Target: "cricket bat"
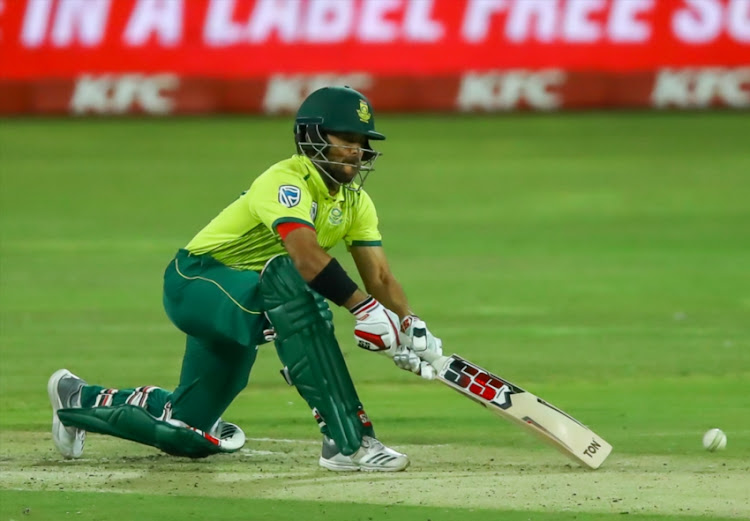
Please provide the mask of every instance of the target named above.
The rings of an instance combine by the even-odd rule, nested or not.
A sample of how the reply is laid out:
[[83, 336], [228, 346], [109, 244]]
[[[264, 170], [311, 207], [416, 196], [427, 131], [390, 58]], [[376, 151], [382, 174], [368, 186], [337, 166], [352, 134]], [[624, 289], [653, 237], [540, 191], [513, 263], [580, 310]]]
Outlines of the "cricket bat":
[[454, 354], [448, 357], [442, 356], [431, 363], [438, 371], [437, 380], [479, 403], [501, 417], [516, 423], [545, 441], [576, 462], [592, 469], [599, 468], [611, 452], [612, 446], [576, 419], [537, 396], [517, 386]]

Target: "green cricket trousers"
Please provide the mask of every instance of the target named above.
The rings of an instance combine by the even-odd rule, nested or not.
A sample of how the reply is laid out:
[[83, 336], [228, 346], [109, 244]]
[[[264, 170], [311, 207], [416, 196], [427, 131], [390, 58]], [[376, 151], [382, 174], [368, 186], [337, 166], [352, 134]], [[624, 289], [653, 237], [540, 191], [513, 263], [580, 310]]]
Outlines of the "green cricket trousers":
[[162, 417], [166, 403], [171, 404], [171, 417], [180, 420], [193, 427], [207, 432], [235, 398], [247, 385], [250, 372], [256, 358], [257, 346], [264, 342], [263, 329], [270, 325], [264, 316], [262, 302], [258, 286], [259, 272], [231, 269], [207, 255], [196, 255], [181, 249], [165, 270], [163, 301], [166, 312], [172, 322], [187, 335], [186, 347], [178, 387], [172, 392], [150, 386], [127, 389], [115, 389], [98, 386], [87, 386], [82, 389], [81, 407], [112, 406], [127, 404], [141, 406], [156, 418]]

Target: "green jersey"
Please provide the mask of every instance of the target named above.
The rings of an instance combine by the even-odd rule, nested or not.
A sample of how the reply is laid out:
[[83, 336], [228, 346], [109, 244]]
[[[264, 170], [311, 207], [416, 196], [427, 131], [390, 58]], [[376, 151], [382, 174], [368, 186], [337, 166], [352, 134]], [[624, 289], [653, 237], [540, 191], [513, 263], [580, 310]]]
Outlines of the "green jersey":
[[379, 246], [381, 242], [376, 211], [373, 202], [364, 190], [354, 192], [342, 188], [336, 195], [331, 195], [320, 174], [307, 157], [295, 155], [290, 158], [275, 164], [258, 177], [246, 192], [228, 206], [189, 242], [185, 249], [195, 254], [208, 254], [227, 266], [238, 269], [260, 271], [270, 258], [286, 251], [275, 228], [281, 223], [292, 222], [307, 224], [316, 230], [318, 243], [326, 251], [343, 239], [347, 246]]

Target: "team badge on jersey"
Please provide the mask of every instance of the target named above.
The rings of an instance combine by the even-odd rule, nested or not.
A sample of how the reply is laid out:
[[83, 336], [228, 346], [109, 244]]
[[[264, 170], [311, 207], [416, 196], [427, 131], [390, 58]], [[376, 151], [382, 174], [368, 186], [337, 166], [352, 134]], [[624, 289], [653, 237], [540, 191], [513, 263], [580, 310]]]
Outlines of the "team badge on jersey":
[[279, 189], [278, 199], [281, 204], [288, 208], [294, 207], [298, 205], [301, 199], [301, 191], [298, 187], [291, 185], [282, 185]]
[[328, 220], [330, 224], [334, 225], [338, 225], [342, 223], [343, 219], [343, 213], [341, 209], [334, 207], [330, 211]]

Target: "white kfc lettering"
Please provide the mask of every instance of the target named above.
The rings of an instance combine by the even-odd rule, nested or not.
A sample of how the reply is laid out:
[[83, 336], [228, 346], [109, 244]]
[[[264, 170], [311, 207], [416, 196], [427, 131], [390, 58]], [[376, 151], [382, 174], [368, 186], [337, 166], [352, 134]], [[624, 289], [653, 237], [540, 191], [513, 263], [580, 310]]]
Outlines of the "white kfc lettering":
[[68, 46], [76, 42], [89, 47], [98, 45], [105, 35], [111, 0], [67, 0], [58, 3], [51, 35], [52, 44], [58, 47]]
[[672, 105], [687, 106], [689, 90], [688, 87], [688, 71], [677, 71], [669, 69], [664, 69], [658, 72], [651, 98], [653, 106], [660, 108], [668, 107]]
[[551, 110], [557, 108], [561, 105], [561, 96], [552, 89], [562, 87], [566, 78], [564, 72], [558, 69], [548, 69], [536, 72], [531, 72], [522, 70], [499, 73], [469, 73], [463, 76], [459, 90], [457, 102], [458, 108], [463, 111], [480, 110], [490, 111], [501, 110], [511, 110], [519, 107], [524, 103], [532, 108], [542, 110]]
[[102, 76], [96, 77], [88, 75], [83, 75], [77, 79], [70, 106], [72, 113], [81, 114], [91, 111], [100, 113], [105, 112], [112, 82], [112, 76]]
[[732, 69], [716, 68], [692, 69], [662, 69], [657, 76], [651, 98], [653, 106], [659, 108], [677, 107], [682, 108], [703, 108], [718, 104], [741, 108], [750, 107], [750, 67], [740, 67]]
[[371, 43], [384, 42], [390, 42], [396, 39], [398, 32], [397, 24], [387, 19], [388, 14], [397, 9], [400, 5], [400, 0], [364, 0], [359, 27], [359, 37], [362, 41]]
[[99, 76], [85, 75], [78, 78], [70, 104], [70, 110], [75, 114], [95, 113], [104, 114], [121, 114], [139, 108], [145, 112], [155, 114], [165, 114], [172, 111], [175, 102], [170, 96], [179, 85], [179, 79], [174, 74], [162, 74], [146, 76], [137, 74], [116, 75], [103, 75]]
[[233, 21], [233, 15], [235, 7], [235, 0], [212, 0], [210, 1], [205, 19], [204, 32], [204, 40], [206, 44], [216, 47], [227, 46], [238, 43], [242, 39], [244, 29], [241, 25]]
[[349, 35], [354, 15], [354, 3], [337, 0], [311, 0], [305, 21], [306, 25], [305, 34], [308, 41], [318, 43], [331, 43], [344, 41]]
[[722, 4], [713, 0], [684, 0], [686, 6], [675, 13], [672, 19], [672, 29], [676, 36], [685, 42], [693, 44], [707, 43], [714, 40], [720, 35], [722, 28]]
[[601, 11], [605, 7], [604, 0], [569, 0], [564, 12], [562, 30], [564, 39], [570, 42], [581, 43], [590, 43], [599, 41], [601, 38], [601, 28], [600, 24], [590, 19], [590, 16], [597, 11]]
[[273, 75], [268, 82], [263, 102], [264, 111], [271, 114], [282, 112], [293, 112], [297, 110], [306, 96], [320, 88], [332, 85], [348, 85], [357, 90], [366, 90], [372, 86], [372, 77], [364, 73], [354, 73], [345, 75], [323, 74], [309, 76], [301, 75]]
[[746, 43], [750, 43], [750, 0], [732, 0], [728, 7], [728, 32], [737, 41]]
[[418, 42], [435, 42], [440, 40], [443, 36], [445, 32], [444, 26], [436, 20], [430, 18], [433, 8], [434, 0], [412, 0], [407, 3], [407, 8], [404, 21], [404, 34], [407, 40]]
[[300, 11], [301, 3], [297, 0], [260, 0], [256, 5], [248, 26], [249, 41], [254, 43], [266, 41], [275, 31], [282, 42], [291, 43], [298, 39], [300, 31], [296, 30], [300, 21]]
[[737, 108], [745, 108], [750, 107], [750, 67], [737, 67], [726, 71], [720, 89], [724, 99], [729, 106]]
[[183, 0], [139, 0], [134, 9], [123, 35], [124, 41], [131, 46], [138, 46], [146, 44], [154, 33], [157, 37], [162, 46], [174, 46], [180, 43], [182, 34]]
[[651, 26], [645, 22], [637, 20], [637, 15], [653, 10], [655, 4], [655, 0], [615, 0], [611, 8], [608, 23], [608, 29], [609, 39], [614, 42], [621, 43], [630, 43], [647, 42], [651, 35]]
[[478, 43], [487, 38], [490, 26], [490, 18], [497, 13], [507, 9], [507, 0], [470, 0], [465, 12], [464, 20], [462, 26], [462, 35], [465, 40], [472, 43]]

